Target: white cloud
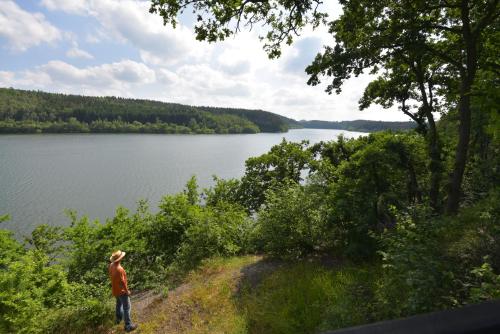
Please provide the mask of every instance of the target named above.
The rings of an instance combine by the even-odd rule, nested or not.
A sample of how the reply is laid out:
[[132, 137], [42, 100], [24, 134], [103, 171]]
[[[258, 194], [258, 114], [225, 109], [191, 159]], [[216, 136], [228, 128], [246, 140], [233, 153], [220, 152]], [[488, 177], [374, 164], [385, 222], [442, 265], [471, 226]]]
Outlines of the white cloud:
[[[221, 54], [217, 57], [217, 61], [220, 69], [226, 73], [232, 75], [239, 75], [248, 73], [251, 69], [252, 65], [250, 60], [247, 55], [243, 54], [241, 49], [227, 47], [223, 49]], [[241, 57], [244, 55], [246, 57]]]
[[12, 84], [13, 81], [15, 77], [15, 73], [14, 72], [6, 71], [0, 71], [0, 86], [3, 87], [7, 87]]
[[15, 2], [8, 0], [4, 0], [0, 2], [0, 37], [7, 39], [7, 48], [17, 52], [24, 51], [31, 47], [36, 46], [42, 43], [52, 43], [61, 39], [62, 35], [60, 31], [45, 19], [44, 15], [40, 13], [31, 13], [24, 10], [18, 6]]
[[[146, 63], [156, 65], [174, 64], [204, 57], [207, 48], [200, 47], [201, 43], [196, 42], [191, 31], [180, 24], [175, 30], [164, 27], [160, 16], [149, 14], [149, 2], [133, 0], [78, 0], [74, 2], [65, 0], [44, 0], [40, 3], [50, 10], [57, 10], [69, 13], [94, 17], [102, 26], [107, 35], [116, 41], [128, 43], [139, 49], [142, 60]], [[104, 36], [91, 35], [86, 38], [91, 42], [97, 42], [102, 40]]]
[[149, 84], [156, 81], [155, 72], [144, 64], [128, 60], [95, 66], [91, 66], [80, 68], [62, 61], [51, 61], [34, 69], [14, 74], [0, 72], [0, 82], [4, 86], [11, 86], [31, 89], [45, 87], [51, 91], [67, 93], [101, 95], [115, 95], [132, 97], [131, 91], [136, 87]]
[[90, 59], [94, 59], [94, 56], [93, 56], [89, 53], [86, 51], [79, 48], [78, 45], [74, 45], [73, 47], [66, 52], [66, 55], [71, 58], [77, 58]]
[[145, 84], [155, 81], [155, 75], [153, 71], [144, 64], [135, 62], [130, 60], [124, 60], [124, 61], [83, 68], [76, 67], [61, 61], [52, 61], [40, 67], [40, 71], [47, 73], [53, 81], [65, 84], [80, 84], [94, 86], [100, 86], [104, 87], [119, 84]]
[[[367, 111], [359, 112], [357, 102], [371, 77], [363, 76], [346, 81], [341, 95], [328, 95], [323, 91], [329, 78], [324, 78], [325, 84], [314, 87], [306, 86], [307, 76], [303, 70], [325, 44], [333, 44], [333, 39], [325, 26], [315, 30], [305, 29], [292, 46], [284, 46], [281, 59], [269, 60], [258, 39], [259, 31], [243, 32], [223, 42], [212, 44], [196, 42], [193, 29], [181, 24], [189, 20], [182, 20], [176, 29], [163, 25], [160, 16], [148, 13], [149, 1], [133, 0], [41, 0], [42, 5], [51, 10], [56, 10], [89, 18], [94, 23], [91, 29], [94, 33], [84, 38], [87, 43], [101, 43], [101, 47], [113, 48], [112, 43], [124, 43], [137, 50], [137, 61], [127, 60], [91, 67], [78, 68], [60, 61], [53, 61], [30, 71], [15, 75], [14, 79], [5, 79], [39, 87], [45, 83], [46, 87], [57, 91], [103, 95], [113, 94], [127, 97], [144, 98], [197, 105], [205, 105], [262, 109], [282, 114], [297, 119], [314, 119], [335, 120], [365, 118], [372, 119], [405, 119], [399, 111], [382, 111], [377, 105]], [[324, 8], [332, 17], [340, 14], [340, 8], [337, 2], [327, 2]], [[128, 53], [125, 58], [134, 57]]]
[[239, 80], [227, 80], [223, 73], [217, 71], [206, 65], [184, 65], [177, 71], [177, 75], [181, 78], [181, 85], [189, 89], [191, 96], [192, 94], [194, 99], [196, 95], [215, 96], [222, 98], [231, 97], [249, 96], [250, 92], [249, 88], [245, 81]]
[[166, 69], [162, 68], [161, 68], [156, 72], [156, 76], [157, 78], [159, 83], [163, 84], [168, 85], [175, 83], [179, 81], [179, 77], [176, 73]]
[[40, 4], [44, 6], [50, 10], [60, 10], [68, 13], [75, 14], [83, 14], [88, 12], [89, 8], [89, 1], [85, 0], [42, 0]]

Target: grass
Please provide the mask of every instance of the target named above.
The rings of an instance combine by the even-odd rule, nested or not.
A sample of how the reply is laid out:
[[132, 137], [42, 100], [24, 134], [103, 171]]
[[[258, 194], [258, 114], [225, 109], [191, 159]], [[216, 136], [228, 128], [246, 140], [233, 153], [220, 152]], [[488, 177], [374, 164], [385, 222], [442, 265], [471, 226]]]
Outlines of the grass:
[[194, 283], [194, 287], [191, 295], [191, 300], [196, 307], [196, 312], [194, 312], [192, 319], [192, 327], [189, 333], [197, 334], [206, 333], [228, 333], [241, 334], [246, 333], [246, 320], [244, 315], [238, 309], [237, 297], [239, 285], [242, 273], [241, 269], [260, 260], [260, 257], [245, 257], [226, 260], [217, 259], [209, 261], [202, 266], [201, 270], [197, 271], [190, 276], [190, 281]]
[[[244, 334], [315, 333], [319, 331], [356, 325], [372, 321], [369, 316], [377, 270], [369, 266], [344, 266], [340, 269], [336, 268], [326, 268], [319, 263], [309, 262], [287, 263], [269, 263], [256, 256], [246, 256], [227, 259], [212, 259], [204, 262], [200, 268], [190, 273], [181, 286], [169, 292], [167, 298], [160, 297], [149, 306], [143, 314], [139, 315], [140, 333], [187, 333], [194, 334], [211, 333]], [[120, 332], [115, 329], [113, 333]]]
[[297, 263], [277, 270], [272, 274], [263, 280], [258, 289], [246, 291], [243, 296], [241, 305], [245, 311], [248, 324], [248, 333], [276, 334], [283, 333], [314, 333], [321, 330], [341, 328], [366, 323], [371, 321], [369, 314], [374, 285], [374, 269], [366, 267], [350, 267], [339, 269], [327, 269], [316, 263]]

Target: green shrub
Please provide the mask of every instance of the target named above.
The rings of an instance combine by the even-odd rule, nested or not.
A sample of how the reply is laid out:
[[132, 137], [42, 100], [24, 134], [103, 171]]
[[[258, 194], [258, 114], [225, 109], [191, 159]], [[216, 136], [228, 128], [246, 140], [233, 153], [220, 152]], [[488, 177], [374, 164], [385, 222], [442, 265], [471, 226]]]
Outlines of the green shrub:
[[68, 276], [71, 281], [96, 284], [101, 284], [109, 281], [107, 269], [110, 254], [115, 250], [120, 249], [127, 253], [124, 263], [130, 280], [132, 289], [142, 288], [146, 286], [152, 275], [151, 271], [156, 269], [152, 259], [147, 252], [145, 236], [147, 223], [152, 220], [152, 216], [149, 212], [145, 202], [139, 202], [137, 211], [131, 215], [129, 210], [121, 207], [117, 208], [115, 216], [102, 224], [97, 221], [90, 222], [87, 217], [77, 218], [75, 213], [70, 213], [71, 227], [64, 229], [64, 240], [67, 244], [64, 263], [68, 270]]
[[71, 306], [57, 309], [52, 309], [47, 315], [46, 322], [43, 333], [55, 333], [59, 334], [70, 333], [103, 333], [107, 332], [107, 327], [111, 326], [114, 315], [114, 305], [112, 301], [109, 297], [105, 299], [87, 298], [83, 296], [79, 297], [73, 294], [75, 301]]
[[474, 206], [464, 209], [457, 217], [429, 217], [425, 215], [408, 216], [401, 219], [394, 230], [387, 231], [380, 238], [384, 250], [382, 253], [385, 269], [378, 291], [379, 310], [382, 317], [395, 317], [448, 308], [474, 302], [496, 298], [500, 293], [500, 281], [498, 277], [500, 266], [499, 258], [500, 250], [499, 206], [498, 195], [492, 194], [488, 200], [481, 201]]
[[[5, 269], [9, 263], [17, 258], [22, 254], [23, 254], [24, 250], [21, 244], [16, 241], [13, 237], [13, 232], [1, 229], [0, 230], [0, 270]], [[3, 221], [7, 221], [10, 217], [7, 215], [0, 216], [0, 225]]]
[[241, 178], [240, 193], [247, 209], [252, 212], [257, 212], [265, 201], [266, 191], [275, 187], [286, 181], [290, 181], [298, 183], [303, 179], [303, 172], [308, 169], [313, 157], [312, 152], [307, 147], [309, 141], [303, 141], [299, 143], [289, 142], [284, 139], [281, 143], [272, 147], [269, 152], [257, 157], [248, 158], [245, 162], [245, 175]]
[[340, 249], [344, 255], [353, 259], [373, 258], [378, 248], [375, 240], [372, 236], [373, 231], [377, 234], [385, 228], [392, 228], [396, 223], [394, 211], [403, 211], [414, 202], [419, 200], [422, 190], [416, 180], [425, 179], [426, 175], [424, 159], [425, 155], [425, 146], [423, 140], [415, 134], [402, 134], [378, 133], [356, 140], [357, 148], [351, 151], [349, 158], [340, 162], [336, 160], [337, 167], [332, 169], [334, 182], [328, 184], [329, 221], [335, 226]]
[[239, 179], [229, 179], [227, 180], [219, 178], [216, 176], [212, 176], [215, 183], [211, 188], [204, 189], [203, 194], [204, 199], [207, 206], [215, 206], [220, 203], [225, 203], [238, 204], [245, 205], [245, 200], [242, 195], [241, 182]]
[[268, 254], [272, 256], [291, 259], [299, 258], [312, 253], [328, 250], [329, 231], [324, 219], [322, 197], [308, 188], [292, 182], [288, 182], [275, 189], [267, 192], [265, 205], [258, 214], [257, 238], [256, 243]]
[[189, 226], [185, 231], [175, 259], [176, 264], [189, 269], [194, 267], [203, 259], [216, 256], [233, 256], [247, 251], [250, 247], [249, 242], [253, 224], [241, 206], [222, 203], [214, 207], [205, 207], [201, 209], [201, 213], [199, 219]]
[[488, 261], [488, 257], [485, 257], [484, 262], [480, 267], [477, 267], [470, 271], [471, 276], [466, 285], [469, 293], [465, 303], [477, 303], [492, 300], [500, 299], [500, 274], [495, 273]]
[[160, 210], [155, 216], [153, 220], [147, 225], [145, 235], [146, 245], [147, 249], [156, 251], [156, 261], [162, 262], [169, 264], [173, 262], [178, 251], [184, 239], [187, 230], [198, 221], [203, 220], [203, 215], [202, 208], [198, 205], [191, 204], [186, 194], [178, 194], [163, 197], [159, 205]]
[[[11, 333], [44, 333], [51, 332], [48, 328], [54, 325], [52, 315], [56, 312], [78, 305], [80, 301], [86, 303], [90, 302], [89, 295], [79, 294], [79, 286], [68, 282], [63, 268], [57, 265], [51, 265], [47, 256], [38, 250], [30, 250], [9, 263], [6, 269], [0, 271], [0, 332]], [[89, 327], [92, 323], [85, 313], [81, 313], [79, 320], [83, 327]], [[102, 300], [96, 303], [102, 306]]]

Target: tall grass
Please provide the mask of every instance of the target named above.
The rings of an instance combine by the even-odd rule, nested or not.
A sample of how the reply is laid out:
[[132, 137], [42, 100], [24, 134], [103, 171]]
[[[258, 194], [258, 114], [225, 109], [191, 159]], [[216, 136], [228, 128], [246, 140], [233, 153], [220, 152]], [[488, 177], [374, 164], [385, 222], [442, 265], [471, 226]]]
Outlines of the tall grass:
[[276, 334], [281, 333], [314, 333], [320, 330], [340, 328], [366, 323], [372, 320], [370, 317], [376, 271], [373, 267], [363, 267], [350, 266], [344, 267], [340, 270], [323, 268], [320, 264], [308, 263], [299, 263], [279, 269], [267, 277], [254, 289], [247, 287], [241, 298], [241, 307], [246, 316], [248, 327], [248, 333]]
[[[165, 305], [155, 309], [156, 315], [141, 325], [141, 332], [146, 333], [207, 333], [250, 334], [311, 333], [362, 324], [375, 320], [370, 317], [373, 301], [373, 293], [378, 275], [378, 267], [362, 265], [344, 265], [342, 269], [325, 267], [320, 263], [303, 262], [284, 263], [274, 266], [267, 266], [260, 257], [246, 256], [226, 259], [216, 258], [206, 260], [186, 278], [183, 293], [168, 297]], [[268, 268], [247, 281], [248, 268], [262, 264]], [[170, 327], [165, 325], [176, 321], [177, 316], [173, 310], [184, 314], [181, 326]]]

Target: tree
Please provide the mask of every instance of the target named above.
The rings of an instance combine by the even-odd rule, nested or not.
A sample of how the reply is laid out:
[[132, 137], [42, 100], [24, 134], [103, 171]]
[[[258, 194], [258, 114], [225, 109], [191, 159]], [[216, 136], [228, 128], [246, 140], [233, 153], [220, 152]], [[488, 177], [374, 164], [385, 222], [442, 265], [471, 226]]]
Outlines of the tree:
[[245, 200], [245, 206], [251, 211], [257, 211], [264, 202], [267, 190], [274, 188], [284, 182], [290, 181], [299, 184], [302, 180], [303, 172], [308, 169], [313, 157], [311, 151], [307, 149], [308, 141], [302, 141], [301, 143], [287, 142], [284, 138], [281, 143], [272, 147], [270, 151], [258, 157], [253, 157], [246, 160], [245, 165], [246, 166], [245, 175], [242, 179], [240, 189], [240, 194]]
[[[385, 80], [393, 86], [398, 78], [391, 75], [399, 66], [408, 66], [401, 78], [410, 85], [407, 89], [396, 90], [390, 99], [399, 102], [415, 99], [421, 103], [420, 110], [412, 115], [422, 123], [424, 118], [429, 128], [429, 150], [434, 171], [430, 197], [432, 202], [436, 202], [436, 190], [439, 186], [439, 143], [437, 133], [433, 130], [432, 105], [436, 101], [447, 101], [449, 106], [458, 109], [460, 122], [453, 171], [450, 177], [446, 212], [453, 214], [458, 211], [462, 181], [468, 152], [471, 127], [471, 99], [478, 69], [489, 66], [498, 72], [498, 65], [483, 58], [484, 38], [495, 38], [500, 14], [499, 0], [434, 0], [430, 1], [390, 0], [340, 0], [343, 12], [339, 19], [327, 22], [328, 15], [321, 11], [321, 0], [254, 0], [236, 1], [224, 0], [215, 2], [206, 0], [152, 0], [151, 11], [163, 17], [165, 24], [171, 23], [175, 28], [177, 15], [187, 9], [191, 9], [198, 14], [195, 30], [197, 39], [212, 42], [222, 40], [246, 27], [252, 28], [256, 24], [262, 25], [266, 31], [264, 48], [271, 58], [279, 56], [281, 43], [291, 44], [301, 29], [308, 25], [315, 27], [321, 24], [327, 24], [336, 41], [334, 47], [326, 46], [307, 71], [311, 76], [309, 84], [319, 84], [321, 76], [334, 77], [326, 90], [339, 93], [344, 80], [370, 70], [373, 74], [386, 70]], [[436, 86], [433, 77], [428, 74], [433, 69], [440, 69], [442, 87]], [[404, 104], [402, 110], [410, 113]]]
[[[379, 61], [383, 67], [382, 74], [368, 85], [360, 102], [360, 109], [364, 109], [372, 103], [377, 103], [386, 108], [398, 103], [401, 111], [415, 121], [418, 125], [417, 131], [421, 133], [426, 137], [428, 144], [428, 154], [430, 159], [429, 168], [431, 172], [431, 179], [429, 193], [430, 205], [436, 213], [440, 210], [440, 189], [442, 170], [441, 145], [433, 113], [442, 110], [438, 100], [434, 97], [443, 86], [441, 81], [443, 64], [427, 54], [420, 46], [421, 37], [419, 31], [405, 30], [401, 32], [397, 29], [389, 29], [379, 41], [381, 52], [377, 49], [371, 56], [374, 62]], [[368, 35], [355, 44], [359, 48], [369, 44], [366, 38], [372, 37]], [[314, 76], [316, 62], [307, 69]], [[403, 18], [395, 24], [401, 25]], [[354, 19], [346, 14], [346, 19]], [[414, 106], [410, 101], [417, 101]]]
[[[314, 85], [320, 82], [320, 76], [331, 76], [334, 80], [326, 87], [329, 94], [334, 90], [339, 92], [344, 81], [353, 75], [357, 76], [367, 70], [378, 74], [380, 66], [386, 70], [384, 80], [394, 85], [401, 73], [394, 74], [394, 62], [408, 66], [413, 76], [406, 76], [403, 81], [408, 84], [416, 83], [415, 89], [399, 87], [390, 98], [404, 102], [412, 97], [421, 103], [421, 113], [426, 116], [429, 129], [431, 165], [435, 167], [431, 190], [431, 203], [435, 201], [436, 186], [439, 169], [438, 159], [439, 149], [432, 113], [433, 95], [448, 102], [449, 106], [459, 110], [459, 138], [456, 150], [453, 171], [450, 177], [446, 212], [453, 214], [458, 210], [462, 182], [469, 144], [471, 125], [471, 98], [478, 68], [486, 65], [481, 58], [483, 40], [488, 30], [493, 30], [500, 14], [498, 0], [484, 1], [372, 1], [343, 1], [344, 14], [338, 19], [330, 23], [330, 32], [336, 37], [336, 46], [326, 47], [324, 53], [318, 56], [307, 71], [311, 76], [309, 83]], [[441, 78], [436, 82], [434, 78], [436, 73]], [[406, 106], [402, 103], [402, 109], [407, 115]], [[378, 95], [385, 94], [382, 90], [377, 90]], [[382, 101], [388, 99], [382, 95]], [[414, 95], [417, 89], [419, 95]]]
[[163, 18], [165, 24], [171, 24], [174, 28], [177, 24], [177, 16], [187, 10], [191, 10], [197, 14], [197, 24], [195, 28], [196, 38], [201, 41], [215, 42], [223, 40], [245, 28], [251, 29], [256, 25], [262, 25], [268, 32], [260, 38], [265, 41], [264, 48], [271, 58], [279, 57], [281, 53], [281, 47], [282, 43], [292, 44], [294, 36], [298, 36], [301, 29], [308, 25], [315, 27], [326, 23], [327, 14], [321, 11], [322, 0], [240, 0], [236, 1], [230, 0], [213, 1], [207, 0], [151, 0], [150, 12], [158, 14]]

